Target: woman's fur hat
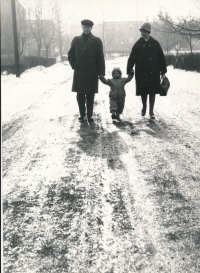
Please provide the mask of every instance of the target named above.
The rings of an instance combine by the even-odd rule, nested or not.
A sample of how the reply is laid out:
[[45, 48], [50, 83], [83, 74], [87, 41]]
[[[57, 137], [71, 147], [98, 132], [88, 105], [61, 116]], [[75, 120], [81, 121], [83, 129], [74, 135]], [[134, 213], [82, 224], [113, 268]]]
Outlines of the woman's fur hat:
[[118, 71], [120, 74], [120, 78], [122, 75], [122, 73], [120, 68], [118, 67], [114, 68], [113, 67], [112, 73], [112, 77], [114, 72], [114, 71]]

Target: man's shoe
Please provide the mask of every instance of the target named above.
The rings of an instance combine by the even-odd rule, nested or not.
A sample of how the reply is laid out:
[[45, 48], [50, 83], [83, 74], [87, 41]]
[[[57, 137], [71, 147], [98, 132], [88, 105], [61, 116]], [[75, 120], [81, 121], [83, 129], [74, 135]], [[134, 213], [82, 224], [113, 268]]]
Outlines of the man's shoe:
[[85, 117], [83, 116], [81, 116], [77, 119], [81, 122], [85, 120]]
[[88, 122], [93, 122], [94, 121], [92, 117], [88, 117]]
[[150, 119], [155, 119], [155, 115], [154, 114], [150, 114]]

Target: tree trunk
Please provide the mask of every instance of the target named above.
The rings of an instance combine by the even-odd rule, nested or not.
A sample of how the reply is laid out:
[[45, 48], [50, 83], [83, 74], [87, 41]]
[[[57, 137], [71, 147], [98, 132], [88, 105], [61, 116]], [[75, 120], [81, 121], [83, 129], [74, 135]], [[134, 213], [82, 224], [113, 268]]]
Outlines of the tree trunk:
[[46, 46], [46, 67], [50, 66], [49, 65], [48, 58], [49, 52], [49, 48], [50, 47]]
[[61, 36], [59, 31], [59, 41], [60, 53], [61, 63], [63, 61], [62, 54], [62, 41]]
[[41, 63], [41, 43], [38, 43], [38, 47], [37, 54], [39, 66]]
[[49, 51], [49, 47], [47, 45], [46, 47], [46, 61], [48, 59]]
[[20, 72], [19, 59], [18, 42], [17, 28], [16, 11], [15, 0], [12, 0], [11, 2], [12, 14], [13, 30], [13, 35], [14, 47], [15, 63], [15, 71], [16, 77], [20, 77]]

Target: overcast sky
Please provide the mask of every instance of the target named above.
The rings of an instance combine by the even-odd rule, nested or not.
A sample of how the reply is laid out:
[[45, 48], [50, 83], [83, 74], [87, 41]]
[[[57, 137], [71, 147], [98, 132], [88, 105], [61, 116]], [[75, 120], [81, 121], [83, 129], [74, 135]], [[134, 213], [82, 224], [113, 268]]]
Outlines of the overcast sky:
[[[56, 0], [61, 2], [61, 4], [64, 21], [68, 23], [68, 25], [75, 24], [79, 24], [82, 19], [90, 19], [96, 23], [100, 23], [104, 20], [105, 21], [133, 21], [137, 20], [142, 21], [151, 21], [156, 18], [159, 11], [161, 10], [169, 13], [171, 17], [189, 16], [189, 14], [200, 17], [200, 0]], [[33, 5], [34, 1], [39, 1], [37, 0], [19, 0], [26, 8]], [[51, 4], [54, 0], [43, 0], [43, 4], [48, 10], [53, 5]]]

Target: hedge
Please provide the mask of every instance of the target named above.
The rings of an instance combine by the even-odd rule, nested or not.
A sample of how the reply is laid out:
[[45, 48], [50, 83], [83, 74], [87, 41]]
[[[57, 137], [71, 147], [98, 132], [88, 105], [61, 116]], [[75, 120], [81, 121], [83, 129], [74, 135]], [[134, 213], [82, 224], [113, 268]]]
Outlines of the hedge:
[[168, 67], [168, 65], [172, 65], [175, 67], [173, 68], [178, 68], [183, 69], [187, 71], [195, 71], [200, 72], [200, 53], [183, 53], [185, 54], [173, 55], [165, 55], [166, 63]]
[[[6, 72], [8, 73], [6, 74], [16, 74], [16, 68], [14, 64], [10, 64], [8, 65], [1, 65], [1, 73]], [[25, 65], [21, 64], [19, 66], [20, 74], [24, 72], [27, 68]]]
[[56, 58], [49, 58], [47, 59], [43, 57], [40, 58], [40, 62], [39, 59], [39, 58], [35, 56], [25, 56], [24, 59], [24, 63], [28, 68], [35, 67], [39, 65], [47, 67], [54, 65], [56, 62]]
[[[27, 69], [38, 66], [39, 65], [47, 67], [54, 65], [56, 62], [56, 58], [49, 58], [47, 59], [43, 57], [42, 56], [39, 63], [39, 58], [35, 56], [25, 56], [23, 59], [22, 63], [20, 65], [20, 74], [24, 72]], [[15, 64], [9, 64], [7, 65], [1, 65], [1, 73], [5, 71], [8, 73], [6, 74], [15, 74], [16, 72]]]

